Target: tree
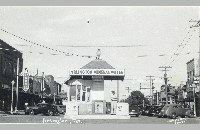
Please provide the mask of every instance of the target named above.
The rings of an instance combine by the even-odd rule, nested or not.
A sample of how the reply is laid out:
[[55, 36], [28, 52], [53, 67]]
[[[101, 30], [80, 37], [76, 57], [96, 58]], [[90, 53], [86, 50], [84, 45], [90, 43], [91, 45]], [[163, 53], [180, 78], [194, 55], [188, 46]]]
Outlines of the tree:
[[139, 91], [132, 91], [130, 96], [126, 99], [125, 98], [125, 102], [129, 103], [130, 108], [133, 106], [138, 105], [142, 105], [143, 103], [143, 99], [145, 104], [149, 104], [149, 100], [143, 96], [145, 95], [143, 94]]

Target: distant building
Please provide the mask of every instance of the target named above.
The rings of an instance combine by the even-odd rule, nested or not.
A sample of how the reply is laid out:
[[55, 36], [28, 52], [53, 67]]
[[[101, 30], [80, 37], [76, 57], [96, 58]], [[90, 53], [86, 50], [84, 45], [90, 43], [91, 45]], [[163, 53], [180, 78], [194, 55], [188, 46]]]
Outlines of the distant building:
[[52, 75], [47, 75], [46, 77], [45, 75], [46, 89], [48, 88], [51, 90], [46, 94], [49, 95], [54, 95], [54, 93], [56, 93], [55, 85], [54, 78]]
[[197, 115], [199, 115], [199, 108], [200, 104], [199, 103], [199, 99], [197, 94], [199, 93], [199, 85], [198, 83], [198, 87], [195, 88], [195, 93], [196, 95], [195, 97], [196, 101], [194, 104], [194, 96], [193, 92], [194, 90], [193, 90], [194, 88], [192, 88], [194, 84], [194, 78], [195, 76], [199, 76], [200, 72], [199, 71], [199, 59], [197, 58], [193, 58], [193, 59], [189, 61], [185, 64], [187, 64], [187, 79], [186, 94], [187, 92], [185, 100], [186, 104], [188, 104], [193, 110], [194, 108], [195, 103], [196, 105]]
[[191, 60], [186, 63], [187, 65], [187, 87], [189, 87], [193, 84], [194, 80], [194, 76], [199, 76], [199, 65], [198, 60], [199, 59], [195, 58]]
[[157, 92], [153, 94], [153, 104], [157, 105], [161, 103], [159, 102], [160, 100], [160, 92], [155, 91]]
[[39, 95], [41, 91], [41, 83], [42, 85], [41, 79], [39, 79], [36, 77], [34, 77], [33, 80], [33, 94], [35, 94]]
[[[166, 89], [165, 85], [163, 85], [161, 86], [160, 95], [160, 103], [162, 104], [166, 104], [166, 97], [168, 97], [167, 100], [168, 98], [168, 104], [171, 104], [175, 102], [175, 86], [167, 85], [167, 91], [166, 93]], [[167, 93], [167, 96], [166, 95]]]

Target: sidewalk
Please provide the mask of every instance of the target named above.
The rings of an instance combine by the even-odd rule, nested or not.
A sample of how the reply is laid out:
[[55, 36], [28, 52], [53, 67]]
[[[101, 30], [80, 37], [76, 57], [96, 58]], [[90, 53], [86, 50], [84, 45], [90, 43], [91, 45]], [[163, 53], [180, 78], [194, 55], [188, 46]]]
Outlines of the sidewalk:
[[6, 116], [9, 115], [4, 112], [4, 111], [0, 111], [0, 117], [2, 116]]
[[7, 112], [1, 111], [0, 112], [0, 116], [14, 115], [25, 115], [25, 114], [24, 110], [17, 110], [19, 111], [15, 111], [11, 113], [11, 111], [5, 111]]

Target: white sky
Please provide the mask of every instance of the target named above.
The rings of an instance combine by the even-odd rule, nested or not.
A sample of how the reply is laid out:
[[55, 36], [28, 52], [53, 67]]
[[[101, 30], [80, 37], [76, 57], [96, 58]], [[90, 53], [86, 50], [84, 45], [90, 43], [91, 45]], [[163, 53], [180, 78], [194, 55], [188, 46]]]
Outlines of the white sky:
[[[190, 26], [196, 24], [189, 22], [192, 19], [199, 20], [199, 7], [0, 7], [0, 28], [4, 29], [10, 32], [34, 42], [59, 50], [80, 55], [90, 55], [95, 56], [98, 48], [100, 48], [102, 53], [101, 59], [105, 60], [115, 68], [118, 69], [125, 69], [126, 73], [125, 79], [134, 79], [132, 80], [126, 80], [122, 83], [120, 83], [122, 95], [128, 93], [124, 89], [125, 87], [130, 86], [132, 90], [139, 90], [139, 82], [142, 82], [143, 87], [148, 87], [149, 83], [150, 82], [145, 80], [147, 75], [156, 75], [155, 86], [158, 91], [162, 83], [165, 83], [159, 77], [163, 76], [163, 72], [159, 71], [159, 66], [168, 65], [173, 59], [169, 59], [175, 53], [181, 52], [175, 61], [170, 65], [173, 67], [169, 72], [168, 76], [172, 77], [169, 82], [173, 85], [179, 85], [182, 81], [186, 81], [186, 62], [197, 56], [199, 51], [198, 40], [198, 28], [190, 29]], [[27, 67], [34, 75], [38, 67], [40, 75], [42, 72], [53, 75], [58, 82], [62, 83], [69, 75], [69, 69], [79, 69], [95, 58], [86, 58], [71, 56], [58, 55], [54, 56], [47, 54], [39, 54], [36, 52], [51, 53], [56, 53], [48, 50], [29, 43], [0, 31], [0, 38], [6, 42], [24, 53], [24, 67]], [[66, 45], [98, 46], [103, 45], [115, 46], [126, 45], [143, 45], [138, 47], [120, 48], [90, 47], [78, 48], [66, 47]], [[178, 45], [182, 43], [187, 45], [182, 49], [178, 48]], [[142, 93], [149, 94], [149, 90], [142, 90]], [[142, 55], [148, 55], [145, 57], [137, 57]], [[193, 52], [188, 55], [186, 53], [188, 52]], [[90, 23], [86, 23], [89, 18]], [[166, 56], [157, 56], [162, 54]], [[189, 41], [187, 37], [191, 37]], [[29, 51], [33, 51], [32, 55]]]

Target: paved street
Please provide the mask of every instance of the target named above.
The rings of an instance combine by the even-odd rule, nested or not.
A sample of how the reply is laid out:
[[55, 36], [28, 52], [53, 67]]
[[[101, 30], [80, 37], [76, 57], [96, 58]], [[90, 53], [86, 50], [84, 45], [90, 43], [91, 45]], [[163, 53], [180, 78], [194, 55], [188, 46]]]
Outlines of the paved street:
[[35, 116], [27, 115], [9, 115], [5, 116], [1, 115], [0, 118], [0, 123], [44, 123], [65, 124], [200, 124], [200, 120], [198, 116], [198, 118], [179, 118], [179, 116], [176, 120], [167, 118], [161, 118], [144, 116], [136, 117], [131, 117], [131, 119], [127, 120], [128, 119], [115, 120], [111, 119], [103, 120], [72, 120], [64, 119], [64, 117], [63, 115], [57, 116], [52, 116], [34, 115]]

